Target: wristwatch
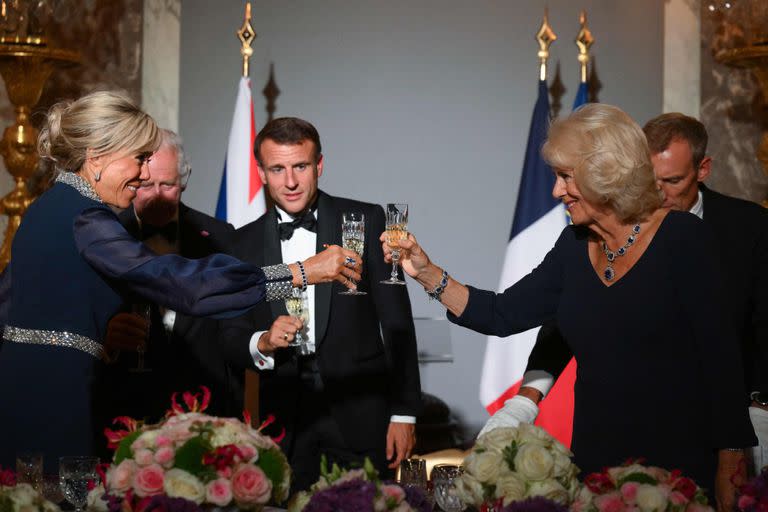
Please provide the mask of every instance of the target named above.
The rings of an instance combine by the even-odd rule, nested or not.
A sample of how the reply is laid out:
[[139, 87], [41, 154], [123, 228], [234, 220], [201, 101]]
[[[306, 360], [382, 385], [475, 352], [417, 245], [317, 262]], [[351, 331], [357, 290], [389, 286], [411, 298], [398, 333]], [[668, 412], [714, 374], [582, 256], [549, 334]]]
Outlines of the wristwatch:
[[768, 406], [768, 393], [757, 391], [753, 391], [750, 396], [751, 400], [755, 402], [759, 405], [764, 407]]

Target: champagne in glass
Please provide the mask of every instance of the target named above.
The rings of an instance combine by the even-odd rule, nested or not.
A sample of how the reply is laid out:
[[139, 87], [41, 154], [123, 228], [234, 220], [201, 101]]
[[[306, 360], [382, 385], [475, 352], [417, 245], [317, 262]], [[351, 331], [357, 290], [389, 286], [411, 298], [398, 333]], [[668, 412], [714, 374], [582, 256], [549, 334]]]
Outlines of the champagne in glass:
[[[363, 213], [354, 212], [342, 214], [342, 244], [344, 248], [353, 251], [362, 257], [364, 252], [365, 238], [365, 222]], [[357, 290], [348, 289], [339, 293], [343, 295], [365, 295], [368, 293]]]
[[408, 204], [391, 203], [387, 205], [385, 213], [386, 217], [386, 237], [388, 246], [392, 249], [392, 269], [390, 278], [382, 281], [383, 284], [406, 285], [405, 281], [401, 280], [398, 275], [398, 265], [400, 257], [400, 241], [408, 238]]
[[67, 501], [73, 505], [77, 512], [82, 512], [87, 502], [89, 484], [93, 484], [98, 483], [98, 475], [96, 469], [100, 459], [96, 457], [82, 456], [60, 457], [59, 472], [60, 486]]
[[289, 315], [302, 321], [304, 328], [297, 331], [293, 342], [287, 346], [300, 347], [306, 344], [308, 340], [303, 331], [308, 327], [309, 321], [309, 310], [306, 296], [303, 291], [295, 287], [292, 292], [292, 296], [285, 300], [285, 304]]

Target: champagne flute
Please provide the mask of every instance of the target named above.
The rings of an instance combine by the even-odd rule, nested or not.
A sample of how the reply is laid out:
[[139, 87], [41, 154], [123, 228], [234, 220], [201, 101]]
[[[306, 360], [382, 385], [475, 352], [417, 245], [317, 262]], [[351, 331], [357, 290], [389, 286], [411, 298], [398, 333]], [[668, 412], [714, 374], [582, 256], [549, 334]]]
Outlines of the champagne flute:
[[385, 280], [381, 281], [382, 284], [405, 285], [405, 281], [399, 279], [398, 272], [398, 265], [400, 257], [400, 241], [408, 238], [408, 205], [400, 203], [391, 203], [387, 205], [385, 213], [386, 217], [386, 235], [387, 243], [392, 250], [392, 269], [390, 278]]
[[67, 501], [73, 505], [77, 512], [82, 512], [87, 502], [87, 498], [89, 490], [89, 484], [93, 484], [98, 483], [98, 475], [96, 470], [99, 462], [98, 457], [82, 456], [73, 456], [69, 457], [60, 457], [59, 474], [60, 486]]
[[292, 289], [292, 296], [285, 300], [286, 308], [290, 316], [300, 319], [304, 325], [303, 329], [297, 330], [294, 341], [287, 345], [293, 347], [301, 347], [308, 343], [308, 339], [303, 332], [308, 326], [309, 322], [309, 311], [307, 298], [304, 292], [298, 288]]
[[[363, 213], [354, 212], [342, 213], [342, 243], [344, 248], [356, 252], [359, 256], [363, 256], [365, 240], [365, 221]], [[365, 295], [368, 293], [357, 290], [348, 289], [339, 293], [342, 295]]]
[[[145, 343], [149, 341], [151, 325], [151, 305], [148, 303], [138, 303], [132, 305], [132, 312], [143, 318], [147, 324], [147, 333], [145, 339]], [[134, 368], [129, 368], [129, 372], [136, 373], [143, 373], [150, 372], [152, 369], [145, 366], [145, 352], [146, 350], [145, 345], [140, 345], [136, 347], [137, 357], [137, 366]]]

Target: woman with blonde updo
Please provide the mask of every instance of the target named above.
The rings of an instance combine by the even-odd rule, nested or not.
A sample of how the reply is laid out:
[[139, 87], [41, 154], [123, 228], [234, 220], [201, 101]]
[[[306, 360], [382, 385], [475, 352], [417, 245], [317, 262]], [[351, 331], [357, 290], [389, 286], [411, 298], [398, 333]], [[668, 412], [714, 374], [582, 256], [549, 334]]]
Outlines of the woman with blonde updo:
[[91, 389], [104, 354], [102, 343], [107, 323], [130, 293], [185, 314], [226, 317], [240, 313], [263, 300], [285, 299], [294, 287], [334, 280], [359, 279], [359, 256], [335, 246], [300, 263], [260, 268], [221, 254], [193, 261], [174, 255], [158, 256], [127, 234], [110, 207], [125, 208], [132, 202], [143, 179], [148, 177], [146, 164], [161, 143], [161, 133], [153, 120], [124, 95], [112, 92], [99, 92], [53, 106], [38, 141], [41, 156], [55, 163], [56, 183], [29, 207], [12, 245], [12, 258], [2, 280], [3, 340], [0, 352], [0, 465], [12, 467], [17, 452], [43, 452], [47, 471], [56, 471], [59, 456], [93, 454], [95, 437], [108, 425], [92, 425], [93, 408]]
[[[662, 209], [645, 136], [639, 126], [619, 108], [591, 103], [552, 125], [542, 152], [554, 171], [553, 196], [564, 204], [574, 224], [565, 228], [555, 245], [536, 269], [500, 294], [460, 284], [435, 265], [413, 238], [399, 243], [408, 252], [401, 260], [404, 269], [447, 307], [449, 320], [478, 332], [503, 337], [555, 321], [578, 362], [572, 444], [575, 460], [584, 475], [642, 456], [652, 465], [681, 470], [710, 492], [717, 491], [722, 509], [733, 500], [733, 475], [738, 472], [743, 448], [756, 443], [747, 413], [736, 333], [727, 322], [715, 241], [705, 225], [693, 214]], [[506, 426], [493, 417], [494, 427]], [[387, 259], [391, 250], [384, 244]]]

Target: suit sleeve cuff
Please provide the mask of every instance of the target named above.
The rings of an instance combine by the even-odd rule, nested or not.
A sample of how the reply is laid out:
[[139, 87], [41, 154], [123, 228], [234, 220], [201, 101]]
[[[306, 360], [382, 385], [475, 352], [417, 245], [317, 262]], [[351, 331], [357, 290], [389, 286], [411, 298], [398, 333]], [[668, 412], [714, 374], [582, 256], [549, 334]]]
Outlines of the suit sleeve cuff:
[[547, 372], [542, 370], [532, 370], [526, 372], [523, 377], [521, 386], [534, 388], [542, 393], [542, 398], [546, 396], [553, 386], [554, 382], [553, 376]]
[[254, 364], [257, 370], [270, 370], [274, 369], [274, 358], [263, 354], [258, 349], [258, 340], [265, 331], [257, 331], [252, 336], [249, 342], [249, 350], [253, 359]]
[[392, 415], [390, 421], [390, 422], [395, 423], [402, 423], [415, 424], [416, 422], [416, 417], [414, 416], [398, 415]]

